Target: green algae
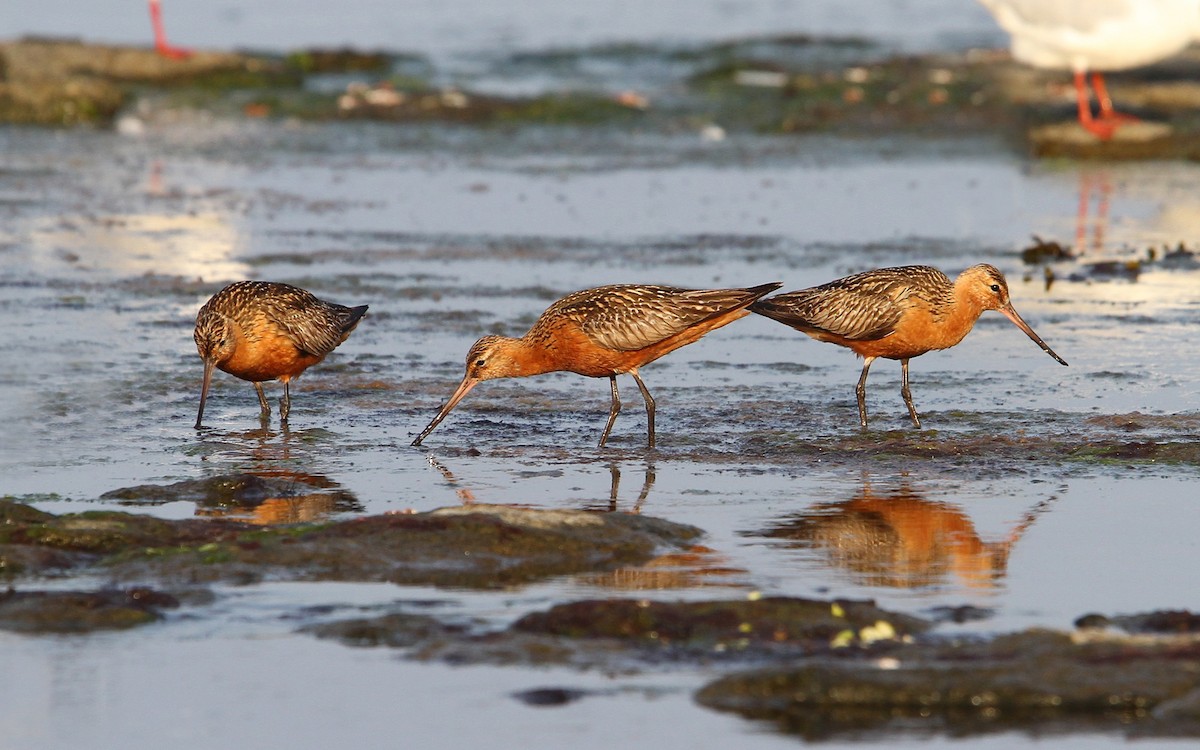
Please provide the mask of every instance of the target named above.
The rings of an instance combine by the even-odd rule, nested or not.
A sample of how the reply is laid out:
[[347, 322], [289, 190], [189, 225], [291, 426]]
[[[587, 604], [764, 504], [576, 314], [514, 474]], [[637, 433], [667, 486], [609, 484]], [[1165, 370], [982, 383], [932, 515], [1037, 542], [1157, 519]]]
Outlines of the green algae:
[[603, 571], [648, 561], [660, 547], [680, 546], [700, 535], [698, 529], [651, 518], [618, 514], [601, 515], [577, 511], [526, 510], [501, 506], [471, 506], [414, 514], [399, 514], [360, 518], [349, 521], [267, 528], [220, 519], [163, 520], [141, 515], [108, 511], [53, 516], [6, 500], [0, 503], [0, 518], [9, 519], [0, 529], [0, 570], [11, 576], [37, 572], [39, 563], [47, 568], [99, 569], [115, 579], [248, 582], [269, 579], [388, 581], [396, 583], [491, 588], [515, 585], [558, 575]]

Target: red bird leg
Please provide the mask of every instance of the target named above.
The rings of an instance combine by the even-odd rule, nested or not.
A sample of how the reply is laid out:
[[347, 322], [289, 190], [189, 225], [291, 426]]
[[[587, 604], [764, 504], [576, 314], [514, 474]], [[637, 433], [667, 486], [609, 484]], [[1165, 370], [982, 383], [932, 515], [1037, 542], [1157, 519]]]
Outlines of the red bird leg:
[[191, 56], [191, 50], [176, 47], [168, 43], [162, 19], [160, 0], [149, 0], [149, 9], [155, 41], [155, 49], [161, 56], [173, 59], [184, 59]]
[[1135, 116], [1115, 111], [1111, 98], [1108, 92], [1103, 75], [1099, 72], [1094, 72], [1092, 77], [1093, 89], [1096, 95], [1100, 108], [1099, 119], [1114, 123], [1131, 122], [1139, 120]]
[[1102, 140], [1107, 140], [1111, 138], [1115, 129], [1111, 122], [1100, 122], [1094, 119], [1091, 110], [1090, 96], [1086, 79], [1086, 74], [1082, 71], [1076, 71], [1074, 75], [1074, 83], [1077, 96], [1078, 118], [1082, 127]]

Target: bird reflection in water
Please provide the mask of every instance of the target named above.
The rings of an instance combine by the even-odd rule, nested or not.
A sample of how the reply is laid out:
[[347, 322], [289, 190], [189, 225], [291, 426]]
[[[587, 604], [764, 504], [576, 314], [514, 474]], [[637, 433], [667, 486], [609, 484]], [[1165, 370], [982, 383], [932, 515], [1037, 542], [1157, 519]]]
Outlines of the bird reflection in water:
[[206, 484], [203, 496], [196, 498], [196, 516], [232, 518], [259, 525], [277, 525], [316, 522], [342, 513], [362, 513], [364, 509], [355, 496], [327, 477], [284, 470], [271, 470], [245, 473], [205, 480]]
[[[657, 556], [641, 565], [581, 576], [580, 581], [598, 587], [628, 591], [674, 590], [707, 586], [729, 586], [746, 585], [750, 576], [747, 570], [730, 566], [727, 557], [718, 551], [702, 545], [690, 545], [684, 549]], [[621, 512], [639, 514], [656, 480], [656, 468], [654, 462], [648, 461], [644, 464], [642, 485], [636, 499], [627, 511], [621, 511], [620, 502], [621, 466], [615, 462], [608, 464], [611, 479], [608, 503], [596, 502], [585, 505], [583, 509], [598, 512]], [[627, 467], [626, 474], [634, 471]]]
[[1053, 495], [1030, 509], [1004, 538], [998, 541], [983, 541], [968, 514], [956, 504], [927, 499], [906, 483], [891, 491], [877, 492], [866, 482], [860, 492], [850, 500], [819, 504], [768, 529], [764, 536], [795, 540], [795, 546], [810, 547], [825, 553], [830, 566], [852, 572], [862, 585], [902, 588], [920, 588], [944, 584], [949, 576], [970, 590], [994, 590], [1005, 576], [1011, 550], [1036, 519], [1056, 499]]
[[462, 485], [459, 479], [445, 466], [430, 454], [426, 459], [429, 465], [440, 473], [459, 499], [464, 505], [473, 504], [477, 502], [476, 494], [468, 487]]
[[[603, 588], [630, 591], [644, 591], [693, 588], [699, 586], [748, 586], [749, 574], [746, 570], [729, 566], [727, 558], [718, 551], [699, 545], [692, 545], [684, 549], [657, 556], [643, 564], [599, 573], [578, 575], [576, 579], [580, 583]], [[583, 510], [597, 512], [625, 512], [638, 515], [655, 482], [656, 476], [655, 465], [651, 462], [645, 462], [642, 484], [638, 496], [628, 511], [620, 511], [619, 497], [622, 469], [616, 462], [608, 464], [610, 479], [608, 501], [592, 501], [584, 505]], [[480, 502], [475, 492], [464, 484], [452, 471], [436, 458], [429, 454], [426, 458], [428, 464], [441, 474], [463, 504]]]
[[[1104, 255], [1113, 185], [1111, 177], [1107, 171], [1092, 171], [1084, 169], [1080, 171], [1078, 179], [1078, 204], [1076, 216], [1075, 247], [1076, 255]], [[1095, 215], [1092, 214], [1093, 194], [1095, 198]]]
[[[610, 478], [611, 476], [609, 499], [607, 506], [590, 505], [584, 508], [590, 510], [605, 510], [611, 512], [619, 511], [619, 491], [622, 473], [619, 465], [614, 462], [609, 464]], [[643, 504], [647, 498], [656, 480], [656, 473], [654, 463], [648, 461], [645, 465], [643, 483], [638, 497], [628, 512], [634, 514], [640, 514]]]

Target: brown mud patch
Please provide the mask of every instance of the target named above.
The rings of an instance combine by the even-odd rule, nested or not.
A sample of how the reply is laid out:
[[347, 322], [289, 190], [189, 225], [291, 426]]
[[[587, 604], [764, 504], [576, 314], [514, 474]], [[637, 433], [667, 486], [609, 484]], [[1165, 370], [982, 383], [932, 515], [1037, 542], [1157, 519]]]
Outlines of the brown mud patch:
[[249, 583], [266, 579], [288, 580], [387, 581], [392, 583], [479, 588], [500, 588], [567, 574], [600, 572], [649, 561], [661, 547], [679, 547], [701, 535], [697, 528], [641, 516], [479, 505], [440, 509], [430, 512], [366, 517], [344, 522], [267, 528], [219, 519], [162, 520], [136, 514], [102, 511], [54, 516], [11, 501], [0, 501], [0, 570], [10, 577], [71, 569], [98, 572], [119, 580], [157, 580]]

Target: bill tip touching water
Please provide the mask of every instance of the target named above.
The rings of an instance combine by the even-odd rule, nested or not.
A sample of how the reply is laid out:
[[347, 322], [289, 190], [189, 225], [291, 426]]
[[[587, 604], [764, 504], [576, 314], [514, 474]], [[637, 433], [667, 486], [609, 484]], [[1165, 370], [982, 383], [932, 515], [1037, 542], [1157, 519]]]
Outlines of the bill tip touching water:
[[572, 372], [589, 377], [606, 377], [610, 379], [611, 409], [598, 446], [604, 447], [621, 406], [616, 381], [617, 374], [631, 374], [641, 393], [646, 406], [648, 447], [655, 448], [655, 402], [638, 373], [638, 368], [699, 339], [710, 331], [747, 315], [750, 304], [782, 286], [781, 281], [748, 288], [698, 290], [656, 285], [622, 284], [591, 288], [572, 293], [550, 305], [523, 337], [486, 336], [478, 340], [468, 352], [464, 379], [424, 430], [411, 443], [418, 447], [472, 389], [481, 381], [497, 378], [522, 377], [559, 371]]
[[259, 399], [261, 420], [265, 426], [269, 421], [271, 410], [261, 383], [278, 379], [284, 383], [284, 393], [279, 400], [281, 425], [287, 426], [290, 409], [290, 382], [310, 366], [318, 363], [348, 338], [368, 309], [367, 305], [348, 307], [322, 300], [303, 289], [284, 283], [257, 281], [240, 281], [228, 285], [208, 300], [198, 313], [193, 337], [204, 366], [201, 394], [195, 429], [201, 429], [206, 400], [214, 367], [253, 384]]

